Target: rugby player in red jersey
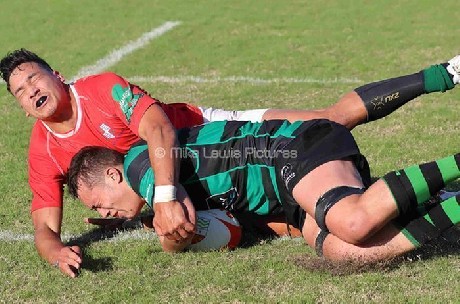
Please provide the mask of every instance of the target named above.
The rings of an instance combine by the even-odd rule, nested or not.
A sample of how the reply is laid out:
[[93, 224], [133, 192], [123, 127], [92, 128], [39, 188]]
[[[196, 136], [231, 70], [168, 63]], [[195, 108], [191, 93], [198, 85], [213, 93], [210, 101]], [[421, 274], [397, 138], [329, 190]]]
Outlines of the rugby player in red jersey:
[[67, 170], [72, 156], [83, 147], [91, 145], [104, 146], [125, 153], [132, 144], [142, 138], [148, 142], [151, 166], [156, 171], [154, 208], [155, 214], [154, 225], [157, 232], [173, 240], [187, 239], [194, 231], [195, 214], [184, 209], [175, 196], [178, 172], [174, 153], [168, 153], [177, 143], [175, 128], [191, 126], [213, 120], [251, 120], [256, 121], [272, 119], [305, 120], [316, 118], [325, 118], [342, 124], [350, 129], [359, 124], [385, 116], [412, 99], [422, 94], [451, 89], [459, 82], [458, 69], [460, 59], [456, 57], [446, 64], [433, 66], [417, 73], [362, 86], [342, 97], [336, 104], [324, 109], [309, 111], [271, 110], [237, 111], [226, 111], [200, 108], [186, 104], [165, 104], [151, 97], [144, 91], [116, 74], [108, 73], [86, 77], [69, 84], [44, 60], [29, 50], [21, 49], [8, 54], [0, 61], [0, 70], [8, 90], [16, 99], [27, 115], [37, 119], [32, 131], [29, 148], [29, 183], [33, 195], [31, 211], [35, 234], [35, 245], [40, 255], [51, 264], [58, 266], [62, 272], [74, 278], [82, 262], [79, 246], [65, 246], [60, 238], [63, 207], [63, 187]]

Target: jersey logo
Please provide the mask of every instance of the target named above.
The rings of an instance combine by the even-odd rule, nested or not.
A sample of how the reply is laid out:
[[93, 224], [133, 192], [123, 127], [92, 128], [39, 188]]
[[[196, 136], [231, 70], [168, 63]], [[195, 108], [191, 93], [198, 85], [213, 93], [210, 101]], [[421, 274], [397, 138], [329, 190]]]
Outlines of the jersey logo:
[[227, 210], [232, 211], [234, 207], [234, 204], [238, 196], [238, 192], [236, 188], [237, 187], [233, 187], [231, 188], [225, 192], [218, 194], [213, 195], [207, 198], [206, 201], [209, 207], [213, 202], [219, 204], [223, 208]]
[[112, 139], [116, 137], [110, 132], [110, 127], [105, 124], [101, 124], [100, 127], [100, 129], [104, 132], [103, 135], [105, 137], [109, 139]]
[[124, 88], [119, 84], [115, 84], [112, 89], [112, 95], [113, 99], [119, 103], [122, 111], [124, 114], [128, 122], [130, 122], [131, 117], [135, 107], [138, 101], [144, 94], [133, 94], [129, 86]]
[[283, 166], [280, 172], [281, 177], [284, 182], [287, 189], [289, 189], [288, 185], [289, 183], [296, 175], [294, 172], [292, 172], [293, 169], [291, 164], [289, 163], [288, 163], [284, 166]]

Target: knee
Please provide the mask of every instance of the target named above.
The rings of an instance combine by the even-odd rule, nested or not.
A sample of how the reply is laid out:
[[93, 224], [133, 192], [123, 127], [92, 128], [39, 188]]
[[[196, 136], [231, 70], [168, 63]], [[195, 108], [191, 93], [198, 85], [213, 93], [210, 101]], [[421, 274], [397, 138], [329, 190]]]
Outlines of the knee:
[[[366, 191], [364, 188], [360, 188], [348, 186], [340, 186], [329, 190], [318, 199], [315, 210], [315, 221], [322, 230], [331, 232], [346, 242], [356, 243], [361, 241], [366, 231], [367, 220], [365, 212], [357, 204], [357, 196], [359, 196]], [[336, 205], [340, 200], [340, 204]]]
[[361, 98], [355, 91], [351, 91], [343, 96], [338, 102], [330, 106], [327, 110], [329, 114], [331, 120], [341, 124], [345, 126], [349, 129], [353, 129], [355, 126], [364, 122], [367, 120], [367, 111]]
[[373, 232], [374, 228], [371, 222], [368, 214], [364, 212], [355, 212], [346, 217], [341, 216], [340, 225], [331, 225], [336, 229], [331, 229], [331, 232], [344, 241], [351, 244], [356, 245], [361, 243], [365, 241]]

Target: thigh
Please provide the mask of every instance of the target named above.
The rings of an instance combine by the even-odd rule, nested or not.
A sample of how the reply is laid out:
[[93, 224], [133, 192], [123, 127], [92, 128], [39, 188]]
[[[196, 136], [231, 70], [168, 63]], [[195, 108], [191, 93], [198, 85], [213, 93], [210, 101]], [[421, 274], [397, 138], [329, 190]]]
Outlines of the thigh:
[[[300, 180], [293, 189], [293, 195], [294, 199], [309, 215], [314, 217], [316, 204], [319, 198], [330, 189], [342, 186], [348, 186], [358, 188], [363, 188], [364, 185], [359, 172], [352, 160], [344, 159], [346, 160], [335, 160], [322, 164], [311, 171]], [[342, 199], [346, 200], [347, 198]]]
[[304, 221], [301, 232], [303, 237], [306, 242], [311, 248], [315, 249], [315, 244], [316, 238], [320, 232], [320, 229], [316, 223], [316, 222], [312, 216], [311, 216], [307, 213], [305, 216]]

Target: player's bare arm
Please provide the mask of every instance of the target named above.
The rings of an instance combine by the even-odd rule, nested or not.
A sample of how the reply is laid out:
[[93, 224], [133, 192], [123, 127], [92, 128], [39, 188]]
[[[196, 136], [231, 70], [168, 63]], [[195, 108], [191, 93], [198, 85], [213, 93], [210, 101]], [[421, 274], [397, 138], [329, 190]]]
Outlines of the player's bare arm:
[[[148, 142], [149, 154], [152, 167], [155, 173], [155, 194], [157, 198], [160, 193], [158, 186], [175, 187], [178, 183], [178, 164], [174, 150], [177, 146], [176, 132], [169, 119], [160, 107], [156, 105], [152, 105], [145, 113], [142, 118], [139, 125], [139, 136]], [[166, 195], [164, 200], [161, 198], [155, 200], [154, 209], [155, 213], [154, 226], [159, 235], [164, 235], [169, 239], [178, 241], [187, 239], [193, 235], [195, 230], [195, 226], [191, 219], [195, 217], [195, 214], [186, 214], [182, 206], [174, 196], [175, 193], [171, 193], [171, 196]]]
[[[159, 235], [159, 239], [163, 250], [166, 252], [178, 252], [183, 251], [186, 247], [190, 245], [190, 244], [194, 235], [193, 233], [186, 238], [182, 239], [178, 241], [169, 239], [163, 235]], [[195, 209], [191, 200], [188, 196], [183, 186], [179, 185], [177, 193], [177, 198], [184, 210], [186, 214], [195, 214]], [[195, 218], [193, 218], [192, 221], [195, 225]]]
[[57, 207], [50, 207], [48, 208], [42, 208], [32, 212], [32, 219], [35, 230], [35, 245], [40, 256], [51, 264], [59, 267], [61, 272], [73, 278], [76, 277], [78, 269], [79, 269], [82, 262], [80, 247], [76, 246], [65, 246], [60, 239], [60, 230], [62, 219], [62, 209]]

